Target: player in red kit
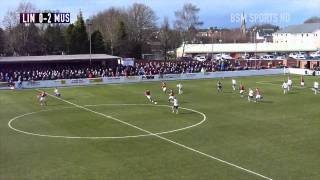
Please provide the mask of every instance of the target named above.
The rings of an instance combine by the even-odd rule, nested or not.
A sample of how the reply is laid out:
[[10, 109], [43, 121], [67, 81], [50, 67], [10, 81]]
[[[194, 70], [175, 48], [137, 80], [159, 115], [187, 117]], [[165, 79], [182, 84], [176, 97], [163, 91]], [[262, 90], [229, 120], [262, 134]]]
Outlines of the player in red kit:
[[158, 103], [154, 101], [151, 95], [151, 91], [147, 89], [146, 88], [144, 95], [145, 93], [145, 95], [149, 101], [155, 104], [156, 104]]
[[304, 87], [305, 85], [304, 76], [301, 76], [300, 83], [301, 87]]
[[240, 89], [240, 96], [243, 97], [244, 96], [245, 88], [243, 84], [241, 82], [240, 86], [239, 91]]
[[39, 101], [41, 106], [43, 106], [47, 105], [46, 101], [46, 97], [47, 95], [45, 91], [43, 91], [38, 95]]

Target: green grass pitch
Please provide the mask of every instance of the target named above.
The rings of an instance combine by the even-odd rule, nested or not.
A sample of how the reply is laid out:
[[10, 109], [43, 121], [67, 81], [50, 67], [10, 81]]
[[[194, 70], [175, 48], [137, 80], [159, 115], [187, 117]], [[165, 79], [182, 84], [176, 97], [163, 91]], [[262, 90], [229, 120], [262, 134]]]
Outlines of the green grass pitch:
[[[161, 91], [160, 82], [65, 88], [61, 88], [62, 100], [51, 97], [47, 97], [48, 107], [40, 107], [36, 97], [38, 93], [35, 89], [8, 91], [0, 91], [0, 180], [80, 180], [84, 179], [109, 180], [236, 180], [265, 179], [240, 168], [246, 169], [272, 179], [287, 180], [293, 179], [302, 180], [320, 180], [320, 94], [314, 95], [311, 89], [314, 80], [320, 81], [319, 77], [305, 77], [306, 88], [299, 88], [300, 76], [292, 76], [295, 88], [284, 96], [280, 85], [287, 76], [257, 76], [255, 77], [237, 77], [237, 83], [243, 82], [246, 89], [259, 87], [264, 97], [263, 103], [248, 102], [246, 96], [241, 98], [238, 91], [232, 91], [230, 78], [221, 79], [224, 87], [223, 93], [216, 93], [216, 79], [182, 81], [185, 94], [177, 95], [181, 107], [195, 110], [180, 109], [179, 114], [172, 114], [169, 106], [168, 96]], [[158, 105], [149, 104], [143, 93], [146, 88], [151, 90], [153, 96], [158, 101]], [[36, 134], [61, 137], [36, 136], [15, 131], [8, 126], [8, 121], [19, 116], [9, 124], [15, 129]], [[147, 132], [158, 133], [177, 130], [190, 126], [194, 127], [171, 133], [149, 136]], [[204, 155], [199, 152], [212, 156], [241, 167], [239, 168]], [[168, 87], [176, 89], [177, 81], [167, 81]], [[51, 95], [54, 89], [45, 89]], [[91, 137], [114, 137], [112, 138], [90, 138]], [[90, 137], [88, 138], [68, 138], [66, 137]], [[204, 118], [201, 112], [205, 114], [206, 120], [201, 122]], [[185, 146], [179, 146], [172, 141]]]

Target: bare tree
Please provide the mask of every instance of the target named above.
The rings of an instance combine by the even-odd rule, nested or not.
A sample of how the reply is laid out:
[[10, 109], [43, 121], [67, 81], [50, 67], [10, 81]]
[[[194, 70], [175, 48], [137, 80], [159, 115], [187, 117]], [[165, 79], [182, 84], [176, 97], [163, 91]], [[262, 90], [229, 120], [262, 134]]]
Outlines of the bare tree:
[[156, 31], [156, 22], [157, 18], [154, 11], [149, 7], [144, 4], [136, 3], [135, 3], [127, 9], [127, 20], [128, 34], [129, 40], [131, 44], [131, 51], [133, 56], [137, 58], [140, 58], [144, 48], [149, 49], [150, 47], [149, 42], [150, 44], [150, 40], [153, 36]]
[[203, 24], [204, 23], [200, 21], [199, 18], [198, 14], [200, 10], [197, 6], [190, 3], [186, 3], [180, 11], [176, 11], [175, 14], [176, 19], [175, 22], [175, 28], [180, 32], [181, 32], [183, 40], [183, 48], [182, 57], [184, 54], [185, 44], [187, 40], [191, 41], [194, 37], [195, 36], [194, 31], [195, 30]]
[[20, 21], [19, 13], [25, 13], [34, 12], [36, 9], [34, 5], [29, 2], [21, 2], [16, 9], [10, 11], [9, 9], [4, 17], [3, 22], [3, 23], [6, 29], [10, 29], [18, 25]]
[[96, 15], [92, 17], [92, 26], [94, 30], [99, 30], [102, 34], [103, 38], [107, 41], [106, 43], [110, 45], [111, 53], [112, 55], [114, 52], [114, 47], [116, 46], [117, 42], [117, 26], [120, 21], [125, 21], [126, 16], [125, 12], [121, 9], [120, 9], [112, 7], [104, 11], [100, 12]]
[[131, 38], [137, 42], [144, 42], [149, 38], [156, 26], [156, 22], [157, 18], [154, 11], [149, 7], [144, 4], [136, 3], [134, 3], [128, 10], [128, 20], [129, 28], [131, 32]]
[[34, 48], [27, 45], [31, 43], [29, 42], [33, 40], [31, 36], [37, 35], [34, 33], [39, 33], [38, 31], [36, 32], [30, 32], [33, 31], [38, 27], [30, 27], [29, 28], [30, 24], [19, 24], [19, 13], [26, 12], [34, 12], [36, 9], [34, 5], [28, 2], [29, 3], [22, 3], [24, 2], [20, 3], [16, 9], [7, 12], [7, 13], [4, 18], [3, 22], [7, 31], [9, 32], [8, 39], [9, 43], [8, 47], [13, 47], [11, 48], [13, 52], [9, 52], [12, 53], [16, 53], [20, 55], [24, 55], [29, 53], [29, 49], [30, 50]]
[[167, 59], [167, 54], [169, 46], [170, 34], [171, 33], [168, 17], [165, 17], [162, 26], [161, 24], [160, 34], [159, 32], [159, 37], [162, 49], [163, 49], [163, 53], [166, 61]]

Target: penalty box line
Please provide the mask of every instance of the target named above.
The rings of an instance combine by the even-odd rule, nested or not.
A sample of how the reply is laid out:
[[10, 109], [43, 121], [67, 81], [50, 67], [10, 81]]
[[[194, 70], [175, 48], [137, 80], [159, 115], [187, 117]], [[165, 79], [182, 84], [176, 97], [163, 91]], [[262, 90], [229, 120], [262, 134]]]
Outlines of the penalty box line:
[[[48, 94], [49, 96], [64, 102], [68, 104], [72, 105], [80, 109], [102, 116], [106, 118], [112, 119], [116, 121], [131, 127], [139, 130], [143, 132], [151, 135], [168, 142], [174, 144], [183, 148], [199, 154], [209, 158], [220, 162], [236, 168], [246, 172], [260, 177], [266, 179], [271, 180], [273, 179], [268, 177], [248, 169], [242, 167], [237, 165], [221, 159], [205, 153], [195, 149], [182, 144], [172, 140], [146, 130], [137, 126], [121, 120], [111, 116], [101, 113], [85, 107], [71, 102], [61, 98], [55, 96], [50, 94]], [[41, 92], [39, 89], [35, 89], [40, 92]]]

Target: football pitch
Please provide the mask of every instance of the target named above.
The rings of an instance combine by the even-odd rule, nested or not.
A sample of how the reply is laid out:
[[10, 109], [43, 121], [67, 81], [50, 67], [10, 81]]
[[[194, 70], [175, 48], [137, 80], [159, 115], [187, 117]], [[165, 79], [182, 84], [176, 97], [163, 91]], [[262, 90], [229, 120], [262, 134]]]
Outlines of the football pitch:
[[[264, 98], [262, 102], [247, 102], [247, 95], [241, 99], [238, 90], [233, 91], [230, 78], [219, 79], [223, 82], [223, 93], [217, 93], [216, 87], [217, 79], [195, 80], [181, 81], [184, 87], [184, 93], [177, 96], [180, 105], [179, 114], [173, 114], [167, 95], [160, 90], [160, 82], [100, 85], [83, 87], [60, 88], [61, 98], [47, 97], [47, 107], [40, 107], [36, 96], [39, 92], [35, 89], [7, 91], [0, 91], [0, 180], [7, 180], [80, 180], [84, 179], [105, 180], [181, 180], [230, 180], [277, 179], [282, 180], [297, 179], [316, 180], [320, 178], [320, 94], [315, 95], [311, 89], [314, 81], [320, 81], [319, 77], [305, 77], [306, 87], [300, 88], [300, 76], [292, 76], [294, 88], [285, 96], [280, 85], [288, 76], [259, 76], [235, 78], [238, 84], [244, 83], [246, 89], [259, 87]], [[149, 89], [158, 104], [151, 104], [144, 96], [144, 89]], [[168, 88], [177, 91], [176, 85], [179, 81], [167, 81]], [[45, 89], [47, 93], [53, 94], [53, 89]]]

